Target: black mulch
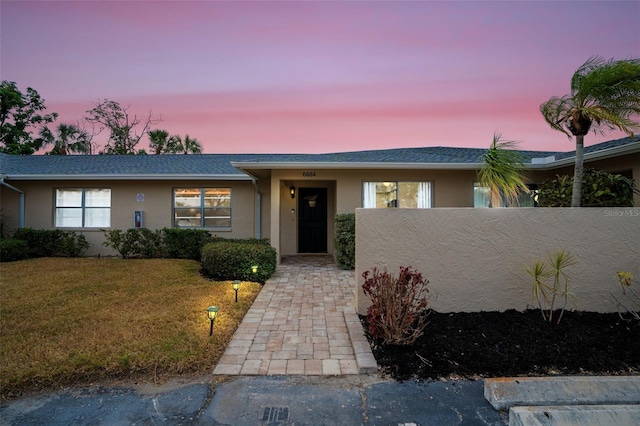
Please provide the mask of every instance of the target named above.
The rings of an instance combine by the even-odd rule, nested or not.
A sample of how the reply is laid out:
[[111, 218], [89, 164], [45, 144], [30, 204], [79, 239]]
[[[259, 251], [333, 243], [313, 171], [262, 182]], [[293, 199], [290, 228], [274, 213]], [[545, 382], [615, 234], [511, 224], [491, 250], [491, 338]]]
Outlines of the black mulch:
[[[640, 374], [640, 321], [623, 321], [617, 313], [565, 312], [560, 324], [544, 322], [538, 309], [524, 312], [511, 311], [501, 312], [458, 313], [431, 313], [430, 322], [424, 333], [413, 346], [383, 346], [372, 342], [373, 354], [384, 373], [398, 380], [415, 379], [466, 378], [571, 374]], [[366, 320], [363, 316], [362, 320], [366, 330]]]

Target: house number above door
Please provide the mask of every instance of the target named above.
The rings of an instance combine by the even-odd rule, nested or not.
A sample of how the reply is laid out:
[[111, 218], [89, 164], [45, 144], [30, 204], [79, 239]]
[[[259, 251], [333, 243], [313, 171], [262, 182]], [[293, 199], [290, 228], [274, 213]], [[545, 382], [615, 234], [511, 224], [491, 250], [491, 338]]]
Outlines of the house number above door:
[[316, 177], [316, 172], [314, 171], [304, 171], [306, 172], [302, 172], [302, 176], [305, 177]]

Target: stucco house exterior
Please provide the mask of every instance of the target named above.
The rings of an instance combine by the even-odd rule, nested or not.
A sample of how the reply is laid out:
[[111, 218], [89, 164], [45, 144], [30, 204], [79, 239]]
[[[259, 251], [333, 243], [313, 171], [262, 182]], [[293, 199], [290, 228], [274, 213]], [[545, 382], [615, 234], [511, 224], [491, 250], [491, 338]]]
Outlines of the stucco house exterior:
[[[83, 233], [92, 246], [86, 255], [112, 255], [116, 253], [103, 246], [103, 229], [126, 229], [138, 226], [153, 229], [168, 227], [203, 228], [220, 237], [237, 238], [257, 237], [270, 239], [280, 256], [304, 253], [333, 253], [334, 218], [336, 214], [351, 213], [362, 207], [393, 208], [417, 208], [478, 207], [483, 205], [482, 189], [475, 185], [483, 149], [430, 147], [321, 154], [223, 154], [118, 156], [106, 155], [84, 156], [17, 156], [0, 154], [0, 202], [5, 229], [27, 227], [43, 229], [59, 228]], [[585, 166], [618, 173], [637, 180], [640, 175], [640, 136], [605, 142], [585, 148]], [[529, 171], [529, 183], [534, 184], [557, 174], [572, 174], [575, 152], [523, 151]], [[635, 205], [640, 205], [640, 199], [636, 194]]]

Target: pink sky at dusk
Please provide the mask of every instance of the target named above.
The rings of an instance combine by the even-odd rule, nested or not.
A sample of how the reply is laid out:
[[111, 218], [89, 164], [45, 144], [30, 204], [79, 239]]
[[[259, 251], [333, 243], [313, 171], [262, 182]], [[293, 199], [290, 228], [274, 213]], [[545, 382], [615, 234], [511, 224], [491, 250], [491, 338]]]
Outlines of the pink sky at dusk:
[[[58, 123], [75, 123], [100, 99], [109, 99], [130, 107], [129, 113], [144, 116], [150, 110], [163, 120], [154, 127], [199, 139], [206, 153], [313, 153], [428, 146], [488, 147], [496, 130], [507, 139], [521, 140], [520, 149], [569, 151], [575, 146], [566, 136], [549, 128], [540, 115], [539, 105], [553, 96], [568, 94], [571, 75], [591, 55], [620, 59], [640, 56], [640, 2], [527, 1], [317, 2], [129, 1], [0, 1], [0, 73], [2, 80], [15, 81], [23, 92], [31, 86], [44, 98], [49, 112], [59, 112]], [[601, 136], [591, 134], [585, 138], [586, 145], [624, 136], [617, 131]]]

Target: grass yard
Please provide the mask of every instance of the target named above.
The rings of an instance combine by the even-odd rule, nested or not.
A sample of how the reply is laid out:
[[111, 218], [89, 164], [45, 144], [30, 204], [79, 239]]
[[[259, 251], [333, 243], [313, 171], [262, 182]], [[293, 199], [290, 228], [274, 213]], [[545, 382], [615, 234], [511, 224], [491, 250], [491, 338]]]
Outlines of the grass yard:
[[[43, 258], [0, 264], [0, 392], [3, 399], [12, 398], [23, 394], [94, 381], [117, 379], [159, 381], [175, 375], [211, 372], [237, 327], [262, 287], [258, 283], [243, 282], [237, 303], [230, 282], [213, 282], [199, 275], [200, 263], [191, 260], [157, 259], [134, 260], [81, 258]], [[209, 322], [205, 310], [209, 305], [218, 305], [220, 309], [213, 336], [209, 336]]]

